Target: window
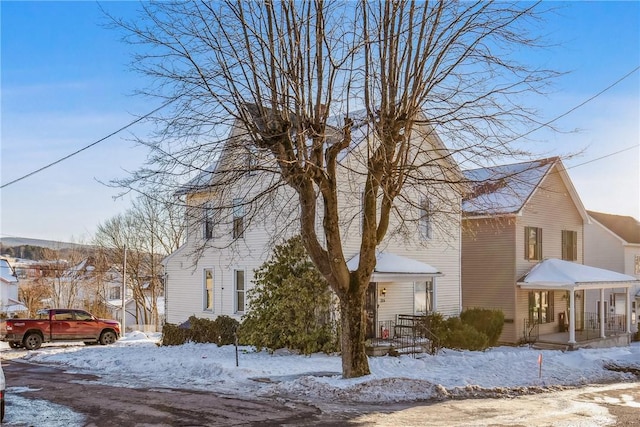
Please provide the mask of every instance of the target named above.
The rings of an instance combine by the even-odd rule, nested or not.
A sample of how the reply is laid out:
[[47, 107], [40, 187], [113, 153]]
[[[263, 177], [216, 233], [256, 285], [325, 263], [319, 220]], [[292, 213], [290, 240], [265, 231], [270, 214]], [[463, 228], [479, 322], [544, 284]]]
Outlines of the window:
[[635, 257], [634, 264], [634, 274], [639, 275], [640, 275], [640, 255], [636, 255]]
[[424, 282], [414, 282], [414, 314], [419, 315], [425, 315], [428, 313], [433, 312], [433, 279], [429, 279], [428, 281]]
[[419, 230], [421, 238], [425, 240], [432, 238], [432, 221], [431, 204], [429, 200], [423, 197], [420, 204], [419, 221]]
[[562, 230], [562, 259], [569, 261], [577, 261], [577, 231], [567, 230]]
[[213, 312], [214, 295], [213, 276], [213, 269], [204, 269], [203, 280], [203, 293], [204, 297], [203, 306], [203, 310]]
[[213, 208], [209, 205], [203, 205], [202, 211], [203, 219], [203, 239], [209, 239], [213, 238], [214, 215]]
[[233, 239], [242, 238], [244, 235], [244, 207], [241, 199], [233, 199]]
[[235, 305], [236, 303], [235, 312], [237, 313], [241, 313], [245, 311], [245, 289], [244, 270], [234, 270], [235, 292]]
[[538, 323], [542, 324], [547, 323], [552, 323], [554, 320], [554, 296], [553, 291], [531, 291], [529, 294], [529, 321], [532, 323]]
[[250, 176], [256, 175], [257, 171], [258, 163], [257, 152], [254, 146], [250, 146], [246, 154], [245, 160], [247, 172]]
[[117, 299], [121, 299], [121, 287], [119, 286], [115, 287], [113, 287], [109, 288], [109, 296], [108, 298], [112, 300]]
[[525, 260], [542, 260], [542, 229], [535, 227], [525, 227]]
[[75, 320], [82, 321], [91, 321], [93, 320], [93, 316], [85, 311], [80, 310], [76, 310], [78, 311], [75, 311]]

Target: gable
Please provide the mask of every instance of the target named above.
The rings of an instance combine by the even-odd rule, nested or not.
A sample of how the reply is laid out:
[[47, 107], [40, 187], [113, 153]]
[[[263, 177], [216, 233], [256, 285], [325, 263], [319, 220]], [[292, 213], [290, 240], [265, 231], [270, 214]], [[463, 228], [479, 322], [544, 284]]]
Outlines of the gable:
[[609, 214], [591, 211], [587, 211], [590, 216], [603, 226], [623, 240], [627, 243], [636, 244], [640, 244], [640, 222], [633, 217]]
[[560, 191], [569, 197], [572, 203], [579, 213], [583, 221], [588, 222], [588, 215], [560, 159], [555, 157], [542, 160], [463, 171], [465, 178], [468, 182], [471, 190], [464, 198], [462, 207], [464, 215], [468, 217], [483, 216], [521, 215], [526, 206], [537, 194], [546, 192], [550, 194]]

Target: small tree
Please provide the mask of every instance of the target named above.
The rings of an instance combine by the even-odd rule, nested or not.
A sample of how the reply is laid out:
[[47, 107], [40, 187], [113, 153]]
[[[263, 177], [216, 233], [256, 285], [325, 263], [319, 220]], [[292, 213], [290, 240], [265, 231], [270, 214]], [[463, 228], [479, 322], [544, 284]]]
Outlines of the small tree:
[[251, 306], [251, 311], [244, 317], [241, 332], [242, 341], [260, 348], [266, 348], [272, 351], [279, 348], [286, 348], [298, 350], [305, 354], [321, 351], [330, 352], [339, 350], [335, 323], [332, 319], [332, 307], [333, 295], [327, 283], [310, 259], [299, 236], [291, 239], [275, 248], [272, 257], [255, 272], [255, 287], [247, 293]]

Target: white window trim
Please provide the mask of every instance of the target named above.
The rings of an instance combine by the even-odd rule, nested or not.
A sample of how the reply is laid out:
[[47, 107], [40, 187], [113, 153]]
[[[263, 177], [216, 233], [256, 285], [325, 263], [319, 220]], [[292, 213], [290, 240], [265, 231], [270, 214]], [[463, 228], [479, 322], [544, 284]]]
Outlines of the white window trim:
[[[247, 306], [246, 291], [247, 293], [247, 270], [241, 267], [233, 268], [233, 288], [234, 292], [233, 297], [234, 305], [233, 309], [235, 314], [243, 314], [246, 312]], [[237, 277], [237, 272], [242, 270], [243, 274], [243, 288], [242, 292], [243, 296], [243, 306], [244, 310], [238, 310], [239, 306], [238, 305], [238, 298]]]
[[[210, 267], [206, 267], [202, 269], [202, 311], [206, 313], [211, 313], [215, 312], [215, 304], [216, 300], [215, 295], [215, 270]], [[207, 271], [211, 271], [211, 278], [212, 282], [211, 291], [211, 309], [207, 308], [207, 290], [206, 277]]]
[[419, 219], [418, 221], [419, 235], [422, 240], [429, 240], [433, 239], [433, 216], [431, 207], [432, 203], [427, 197], [423, 196], [420, 200], [419, 211]]

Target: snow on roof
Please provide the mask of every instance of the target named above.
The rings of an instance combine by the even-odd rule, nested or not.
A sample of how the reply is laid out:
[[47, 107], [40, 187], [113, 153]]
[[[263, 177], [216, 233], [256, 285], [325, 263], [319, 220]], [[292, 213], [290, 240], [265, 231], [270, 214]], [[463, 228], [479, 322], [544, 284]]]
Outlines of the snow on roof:
[[558, 158], [550, 158], [541, 160], [508, 165], [490, 167], [463, 171], [463, 175], [472, 188], [472, 193], [464, 198], [462, 207], [464, 213], [477, 215], [483, 214], [488, 215], [518, 213], [547, 173], [556, 162]]
[[0, 278], [3, 282], [8, 283], [14, 283], [19, 280], [13, 275], [14, 272], [9, 263], [6, 259], [0, 259]]
[[216, 161], [208, 167], [200, 172], [196, 177], [192, 179], [184, 185], [179, 188], [175, 193], [176, 196], [184, 195], [195, 191], [204, 189], [208, 188], [211, 184], [212, 178], [214, 172], [217, 168], [218, 162]]
[[[438, 269], [428, 264], [412, 259], [386, 252], [378, 252], [376, 256], [376, 265], [374, 269], [374, 273], [417, 274], [425, 274], [436, 275], [440, 274]], [[350, 271], [354, 271], [357, 269], [359, 262], [359, 254], [357, 254], [346, 263]]]
[[517, 282], [524, 287], [538, 287], [561, 288], [572, 289], [581, 284], [597, 284], [602, 285], [609, 284], [618, 287], [625, 287], [624, 284], [640, 283], [635, 277], [612, 271], [558, 259], [546, 259], [537, 264], [522, 278]]

